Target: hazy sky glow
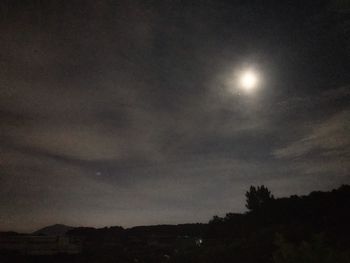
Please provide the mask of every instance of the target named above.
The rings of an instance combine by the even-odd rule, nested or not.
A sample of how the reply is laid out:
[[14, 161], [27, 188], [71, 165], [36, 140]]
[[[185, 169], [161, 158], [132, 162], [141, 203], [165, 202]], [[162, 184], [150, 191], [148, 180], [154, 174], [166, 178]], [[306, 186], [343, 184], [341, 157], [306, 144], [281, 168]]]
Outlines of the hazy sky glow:
[[[215, 214], [244, 211], [244, 194], [250, 185], [265, 184], [278, 196], [307, 193], [313, 190], [326, 190], [350, 182], [349, 168], [350, 164], [350, 116], [349, 97], [350, 93], [349, 28], [342, 7], [329, 1], [94, 1], [14, 1], [1, 2], [0, 77], [0, 230], [30, 231], [49, 224], [58, 223], [95, 226], [116, 225], [126, 226], [165, 223], [206, 222]], [[258, 75], [256, 86], [248, 79], [250, 90], [246, 93], [232, 86], [238, 86], [236, 72], [253, 67]]]

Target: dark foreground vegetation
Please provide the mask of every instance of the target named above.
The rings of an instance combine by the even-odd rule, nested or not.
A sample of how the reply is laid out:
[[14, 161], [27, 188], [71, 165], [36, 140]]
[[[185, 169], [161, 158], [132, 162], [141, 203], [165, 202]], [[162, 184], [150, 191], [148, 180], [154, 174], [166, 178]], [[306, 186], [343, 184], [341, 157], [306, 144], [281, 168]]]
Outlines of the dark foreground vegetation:
[[[99, 229], [91, 228], [74, 228], [67, 231], [64, 235], [81, 247], [81, 252], [73, 255], [60, 254], [44, 256], [27, 255], [15, 251], [3, 250], [0, 254], [0, 262], [99, 262], [199, 262], [204, 263], [208, 262], [271, 263], [350, 263], [350, 186], [345, 185], [330, 192], [313, 192], [306, 196], [292, 196], [288, 198], [275, 198], [266, 187], [251, 187], [246, 194], [248, 212], [244, 214], [229, 213], [222, 217], [215, 216], [208, 224], [196, 224], [145, 226], [124, 229], [120, 227], [112, 227]], [[1, 235], [15, 235], [13, 232]]]

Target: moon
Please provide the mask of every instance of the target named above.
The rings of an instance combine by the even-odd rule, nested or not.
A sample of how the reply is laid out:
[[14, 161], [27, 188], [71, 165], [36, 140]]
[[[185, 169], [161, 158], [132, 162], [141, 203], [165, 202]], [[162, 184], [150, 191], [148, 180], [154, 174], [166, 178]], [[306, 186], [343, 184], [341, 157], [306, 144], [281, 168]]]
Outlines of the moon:
[[239, 85], [241, 89], [247, 92], [252, 92], [257, 86], [259, 81], [258, 74], [252, 70], [246, 70], [241, 73], [239, 77]]

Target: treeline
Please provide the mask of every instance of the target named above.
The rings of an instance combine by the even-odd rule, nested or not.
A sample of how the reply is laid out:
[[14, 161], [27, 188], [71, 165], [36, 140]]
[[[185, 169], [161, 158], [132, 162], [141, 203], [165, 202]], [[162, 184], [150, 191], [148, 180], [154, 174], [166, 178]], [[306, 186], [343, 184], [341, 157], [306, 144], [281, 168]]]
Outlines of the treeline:
[[206, 224], [195, 224], [142, 226], [125, 229], [121, 227], [91, 228], [85, 227], [70, 229], [66, 234], [72, 241], [81, 243], [82, 253], [78, 255], [63, 255], [35, 257], [15, 255], [0, 255], [0, 262], [81, 262], [118, 262], [122, 263], [137, 262], [150, 263], [157, 262], [190, 263], [194, 262], [207, 263], [225, 263], [229, 262], [254, 263], [350, 263], [350, 185], [344, 185], [330, 192], [313, 192], [305, 196], [291, 196], [287, 198], [275, 198], [266, 186], [251, 187], [246, 193], [246, 206], [248, 210], [245, 214], [229, 213], [222, 217], [215, 216]]
[[67, 232], [67, 235], [73, 238], [78, 238], [86, 243], [97, 241], [101, 244], [105, 241], [121, 242], [136, 241], [147, 241], [151, 239], [168, 238], [195, 237], [200, 237], [206, 234], [208, 228], [208, 224], [195, 223], [193, 224], [165, 225], [143, 226], [139, 226], [125, 229], [119, 226], [101, 228], [83, 227], [78, 227], [71, 230]]
[[344, 185], [339, 188], [330, 192], [313, 192], [306, 196], [293, 196], [286, 198], [275, 198], [265, 186], [253, 187], [246, 193], [248, 213], [238, 214], [229, 213], [222, 217], [214, 216], [209, 223], [204, 239], [203, 246], [185, 252], [177, 256], [173, 262], [240, 262], [255, 263], [259, 262], [274, 263], [280, 263], [321, 262], [326, 263], [334, 262], [341, 263], [350, 262], [350, 186]]
[[[251, 187], [246, 193], [246, 206], [249, 211], [243, 214], [229, 213], [222, 217], [214, 216], [208, 224], [196, 224], [145, 226], [124, 229], [120, 227], [114, 227], [98, 229], [90, 228], [76, 228], [68, 232], [71, 237], [78, 237], [83, 240], [85, 249], [84, 253], [94, 258], [102, 254], [106, 257], [107, 255], [116, 256], [123, 262], [134, 260], [138, 262], [227, 262], [265, 263], [336, 262], [341, 263], [350, 261], [349, 253], [350, 243], [350, 215], [349, 211], [350, 199], [350, 186], [344, 185], [337, 189], [329, 192], [313, 192], [305, 196], [293, 196], [286, 198], [275, 198], [266, 186]], [[109, 251], [107, 243], [112, 244]]]

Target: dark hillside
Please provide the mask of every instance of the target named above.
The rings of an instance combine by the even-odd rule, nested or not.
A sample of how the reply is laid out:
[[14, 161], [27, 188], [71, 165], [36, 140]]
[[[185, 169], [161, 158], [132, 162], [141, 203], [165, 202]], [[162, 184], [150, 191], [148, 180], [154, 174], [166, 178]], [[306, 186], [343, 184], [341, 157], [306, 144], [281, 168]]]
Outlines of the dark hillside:
[[[74, 255], [28, 256], [9, 251], [2, 251], [0, 258], [1, 262], [39, 262], [93, 262], [205, 262], [280, 263], [318, 262], [329, 263], [349, 263], [350, 247], [350, 215], [349, 211], [350, 197], [350, 186], [344, 185], [337, 189], [329, 192], [313, 192], [308, 195], [275, 198], [264, 185], [257, 188], [251, 187], [247, 194], [247, 207], [249, 211], [243, 214], [228, 213], [223, 217], [216, 216], [207, 224], [192, 224], [141, 226], [125, 229], [119, 226], [102, 228], [80, 227], [75, 228], [59, 225], [48, 227], [36, 232], [42, 234], [58, 234], [68, 230], [65, 235], [73, 243], [81, 246], [81, 253]], [[18, 233], [1, 233], [3, 240]]]

